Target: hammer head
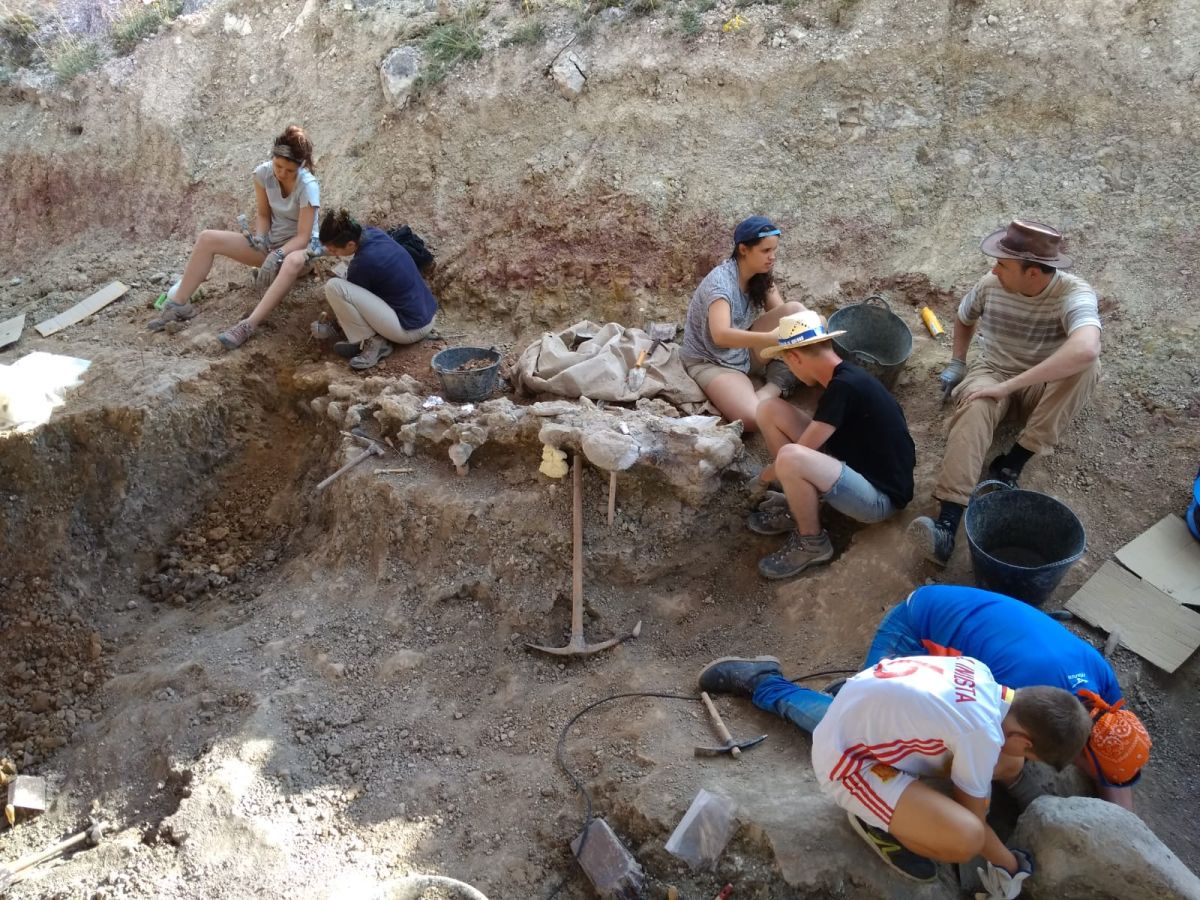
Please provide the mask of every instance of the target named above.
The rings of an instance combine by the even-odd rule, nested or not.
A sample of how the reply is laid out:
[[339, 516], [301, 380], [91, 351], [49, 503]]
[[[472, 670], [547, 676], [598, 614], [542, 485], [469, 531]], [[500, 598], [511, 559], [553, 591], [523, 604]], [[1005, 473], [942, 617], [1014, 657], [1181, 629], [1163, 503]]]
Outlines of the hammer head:
[[736, 756], [742, 751], [752, 748], [766, 740], [768, 735], [764, 734], [757, 737], [743, 741], [731, 741], [724, 745], [715, 748], [695, 747], [694, 752], [695, 757], [712, 757], [729, 754]]

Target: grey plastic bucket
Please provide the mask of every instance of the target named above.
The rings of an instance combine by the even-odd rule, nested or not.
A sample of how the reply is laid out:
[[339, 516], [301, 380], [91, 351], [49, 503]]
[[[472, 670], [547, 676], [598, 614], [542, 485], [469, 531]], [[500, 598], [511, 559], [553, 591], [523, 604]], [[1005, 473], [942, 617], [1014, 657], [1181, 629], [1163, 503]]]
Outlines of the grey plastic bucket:
[[[493, 392], [501, 354], [493, 349], [473, 347], [444, 348], [431, 359], [431, 366], [439, 376], [446, 399], [456, 402], [477, 402], [486, 399]], [[462, 369], [474, 360], [487, 360], [490, 365], [469, 369]]]
[[833, 343], [838, 354], [844, 359], [862, 367], [874, 375], [890, 390], [912, 352], [913, 340], [912, 333], [903, 320], [892, 312], [886, 300], [882, 296], [874, 295], [860, 303], [838, 309], [828, 318], [829, 331], [846, 330], [846, 334], [833, 338]]
[[[1073, 511], [1059, 500], [1042, 493], [1012, 487], [1000, 481], [985, 481], [976, 488], [966, 510], [964, 521], [976, 582], [979, 587], [1017, 598], [1034, 606], [1041, 606], [1058, 585], [1070, 567], [1081, 558], [1086, 548], [1086, 535], [1083, 525]], [[994, 488], [988, 493], [980, 493], [985, 488]]]

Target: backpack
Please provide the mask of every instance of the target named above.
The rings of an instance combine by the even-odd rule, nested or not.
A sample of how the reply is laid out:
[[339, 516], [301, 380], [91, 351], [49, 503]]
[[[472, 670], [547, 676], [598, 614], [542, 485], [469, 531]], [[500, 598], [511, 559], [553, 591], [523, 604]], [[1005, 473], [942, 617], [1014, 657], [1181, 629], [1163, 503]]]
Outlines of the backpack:
[[422, 274], [428, 274], [434, 266], [435, 262], [434, 256], [428, 249], [424, 240], [407, 225], [403, 225], [386, 231], [387, 235], [407, 250]]

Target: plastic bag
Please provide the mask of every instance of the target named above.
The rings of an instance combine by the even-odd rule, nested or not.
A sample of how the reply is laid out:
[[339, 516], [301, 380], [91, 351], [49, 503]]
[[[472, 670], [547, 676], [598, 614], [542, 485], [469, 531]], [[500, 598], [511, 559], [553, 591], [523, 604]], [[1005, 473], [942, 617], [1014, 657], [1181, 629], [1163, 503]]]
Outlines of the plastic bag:
[[736, 829], [736, 805], [730, 798], [701, 789], [665, 845], [668, 852], [684, 860], [693, 868], [710, 866], [716, 862]]

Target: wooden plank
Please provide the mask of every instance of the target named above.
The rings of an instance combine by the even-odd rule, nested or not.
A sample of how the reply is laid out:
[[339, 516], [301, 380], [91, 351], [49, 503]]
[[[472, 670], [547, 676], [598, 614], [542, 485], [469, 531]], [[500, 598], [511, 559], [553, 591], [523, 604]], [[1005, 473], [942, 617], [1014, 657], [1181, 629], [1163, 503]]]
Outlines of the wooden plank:
[[1200, 606], [1200, 543], [1195, 540], [1182, 519], [1174, 515], [1169, 515], [1117, 552], [1116, 558], [1130, 570], [1180, 603]]
[[25, 319], [25, 315], [22, 314], [0, 323], [0, 348], [5, 347], [17, 341], [20, 337], [24, 327]]
[[113, 282], [65, 311], [36, 325], [36, 329], [43, 337], [47, 337], [84, 319], [103, 308], [129, 290], [128, 286], [120, 282]]
[[1169, 596], [1111, 561], [1107, 562], [1079, 589], [1066, 605], [1067, 609], [1088, 623], [1110, 632], [1119, 632], [1121, 644], [1167, 672], [1174, 672], [1200, 645], [1200, 615], [1177, 603]]

